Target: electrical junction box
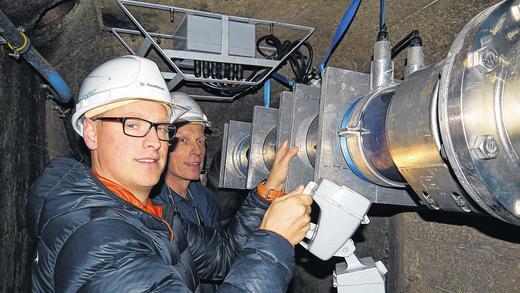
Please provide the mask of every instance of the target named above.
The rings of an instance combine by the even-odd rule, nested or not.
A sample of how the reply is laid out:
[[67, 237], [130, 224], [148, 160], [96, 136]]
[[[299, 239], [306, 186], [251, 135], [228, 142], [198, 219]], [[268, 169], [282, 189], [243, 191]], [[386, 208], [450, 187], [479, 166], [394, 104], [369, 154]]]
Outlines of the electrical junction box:
[[228, 54], [231, 55], [245, 57], [255, 57], [256, 44], [255, 41], [255, 26], [254, 24], [219, 18], [189, 14], [186, 15], [175, 34], [177, 40], [174, 44], [173, 49], [178, 50], [192, 51], [222, 54], [223, 25], [223, 21], [229, 25], [228, 40], [229, 47]]

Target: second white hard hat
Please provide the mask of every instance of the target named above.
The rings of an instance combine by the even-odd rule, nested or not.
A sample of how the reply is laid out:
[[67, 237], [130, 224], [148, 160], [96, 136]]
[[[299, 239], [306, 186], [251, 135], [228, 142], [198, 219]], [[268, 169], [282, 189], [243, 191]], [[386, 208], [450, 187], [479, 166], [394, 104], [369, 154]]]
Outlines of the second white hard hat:
[[173, 107], [173, 118], [175, 122], [187, 122], [194, 123], [198, 122], [202, 123], [206, 127], [210, 127], [211, 123], [203, 112], [199, 104], [193, 99], [183, 92], [172, 92], [171, 95]]

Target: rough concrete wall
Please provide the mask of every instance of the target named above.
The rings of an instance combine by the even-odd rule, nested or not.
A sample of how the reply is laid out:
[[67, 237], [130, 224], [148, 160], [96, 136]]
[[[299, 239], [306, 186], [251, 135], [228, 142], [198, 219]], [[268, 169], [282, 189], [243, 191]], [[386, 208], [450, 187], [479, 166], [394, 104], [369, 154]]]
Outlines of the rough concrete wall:
[[32, 250], [24, 215], [26, 199], [30, 186], [45, 165], [47, 159], [45, 127], [45, 97], [39, 90], [40, 81], [26, 62], [22, 61], [18, 62], [7, 56], [7, 51], [2, 48], [0, 52], [0, 177], [0, 240], [0, 292], [24, 292], [29, 291], [29, 285], [30, 267], [32, 263]]
[[445, 213], [423, 212], [419, 213], [404, 213], [391, 218], [391, 229], [393, 233], [391, 237], [389, 270], [393, 270], [396, 275], [389, 289], [389, 292], [445, 292], [449, 293], [490, 292], [520, 292], [520, 227], [509, 225], [491, 218], [480, 216], [467, 216]]

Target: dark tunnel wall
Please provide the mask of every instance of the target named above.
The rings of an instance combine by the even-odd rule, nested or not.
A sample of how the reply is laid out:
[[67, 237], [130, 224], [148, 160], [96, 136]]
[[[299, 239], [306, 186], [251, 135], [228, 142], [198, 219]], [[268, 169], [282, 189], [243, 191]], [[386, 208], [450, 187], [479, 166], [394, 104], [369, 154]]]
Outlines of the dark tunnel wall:
[[45, 118], [45, 93], [41, 93], [39, 89], [40, 81], [28, 64], [22, 61], [18, 62], [7, 56], [6, 50], [0, 50], [0, 143], [0, 199], [1, 203], [0, 208], [0, 271], [0, 292], [24, 292], [29, 291], [29, 270], [32, 262], [31, 247], [24, 215], [24, 208], [29, 187], [43, 169], [47, 161]]
[[[519, 229], [486, 217], [462, 217], [457, 215], [426, 212], [405, 211], [395, 207], [379, 206], [371, 211], [371, 224], [362, 228], [355, 239], [358, 257], [371, 256], [384, 262], [389, 269], [388, 292], [520, 292], [520, 260]], [[29, 292], [29, 269], [32, 257], [23, 212], [26, 196], [30, 185], [49, 160], [58, 155], [73, 155], [85, 160], [80, 139], [73, 133], [67, 137], [63, 122], [52, 101], [46, 101], [46, 94], [39, 89], [41, 80], [24, 61], [14, 62], [3, 45], [0, 49], [0, 112], [4, 118], [0, 124], [1, 147], [0, 152], [1, 208], [0, 255], [0, 292]], [[97, 65], [106, 60], [126, 52], [104, 26], [104, 20], [121, 18], [121, 12], [113, 0], [51, 1], [12, 1], [0, 0], [0, 5], [16, 24], [25, 26], [34, 45], [62, 75], [76, 95], [83, 78]], [[387, 2], [387, 18], [392, 41], [397, 41], [415, 27], [419, 29], [423, 38], [427, 63], [431, 64], [444, 58], [457, 33], [471, 17], [498, 1], [472, 0], [453, 1], [449, 0], [392, 0]], [[267, 0], [263, 1], [230, 0], [192, 1], [184, 0], [174, 1], [164, 0], [151, 2], [247, 17], [274, 20], [317, 27], [310, 40], [315, 50], [315, 65], [327, 50], [338, 22], [350, 1]], [[364, 72], [368, 70], [379, 10], [379, 0], [364, 1], [349, 31], [330, 60], [331, 66]], [[215, 126], [212, 135], [208, 140], [208, 152], [211, 157], [221, 145], [222, 125], [230, 119], [251, 121], [253, 105], [262, 104], [261, 93], [246, 96], [232, 103], [200, 103]], [[324, 264], [298, 247], [298, 265], [291, 292], [336, 292], [331, 287], [331, 273], [337, 258]], [[55, 3], [71, 3], [75, 5], [56, 10], [51, 18], [39, 17], [49, 8], [57, 7]], [[273, 82], [272, 105], [278, 106], [278, 94], [283, 88]], [[396, 59], [397, 76], [402, 75], [403, 55]]]

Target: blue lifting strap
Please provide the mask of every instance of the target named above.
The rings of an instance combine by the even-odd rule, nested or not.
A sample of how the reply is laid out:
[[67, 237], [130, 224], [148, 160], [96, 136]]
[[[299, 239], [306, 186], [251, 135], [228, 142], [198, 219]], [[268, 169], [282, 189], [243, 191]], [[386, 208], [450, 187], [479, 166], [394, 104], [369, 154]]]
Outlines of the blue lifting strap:
[[330, 47], [328, 51], [324, 57], [320, 65], [320, 71], [323, 71], [324, 68], [333, 51], [348, 29], [360, 5], [361, 0], [353, 0], [350, 5], [345, 12], [343, 17], [337, 28]]

